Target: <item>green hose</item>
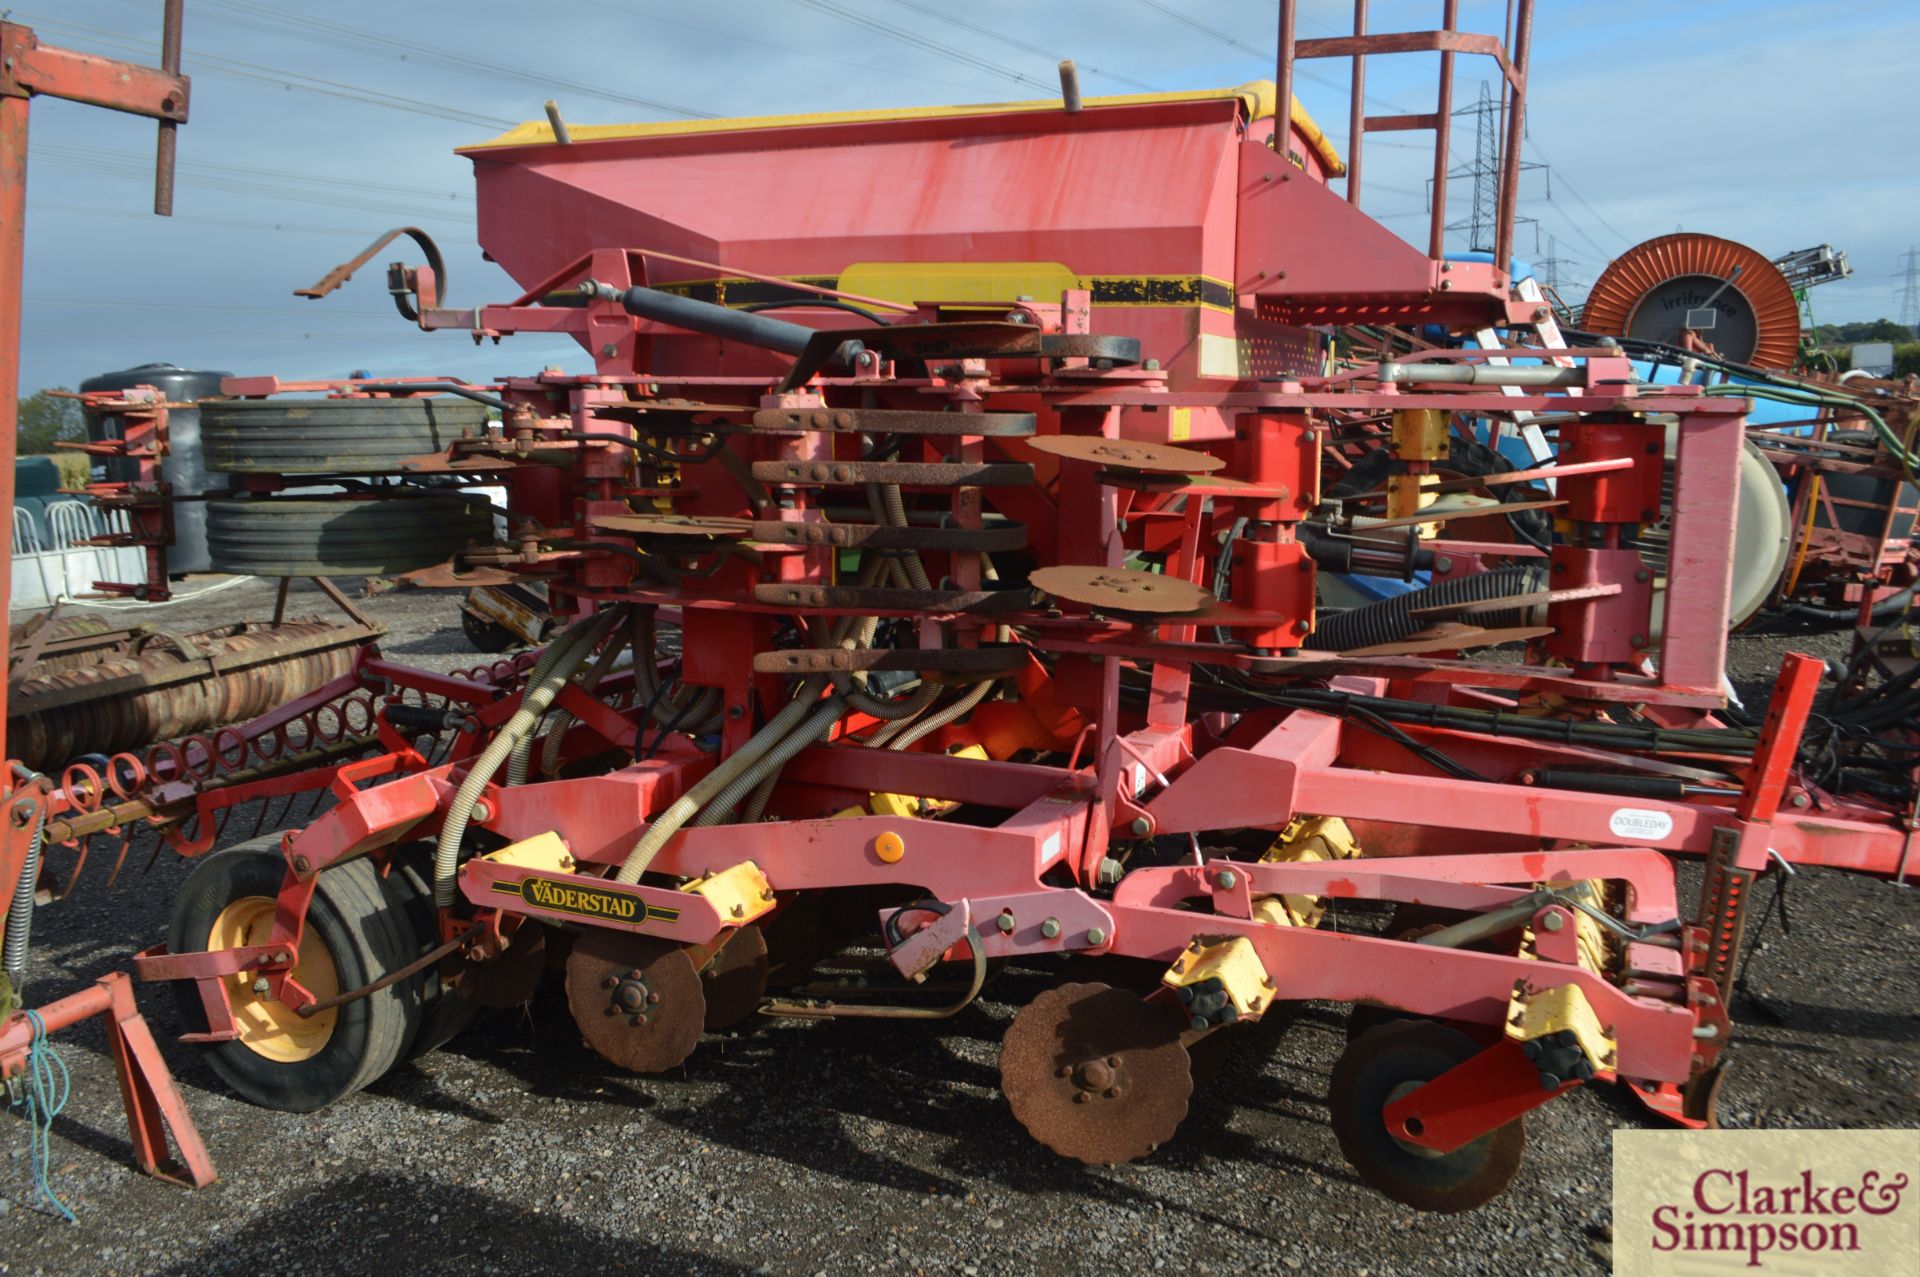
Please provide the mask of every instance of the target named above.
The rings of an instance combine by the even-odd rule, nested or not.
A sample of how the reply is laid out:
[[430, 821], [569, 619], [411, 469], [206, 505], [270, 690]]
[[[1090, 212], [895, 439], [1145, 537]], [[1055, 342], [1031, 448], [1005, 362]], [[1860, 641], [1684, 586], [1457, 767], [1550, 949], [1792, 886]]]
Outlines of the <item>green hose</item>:
[[1832, 393], [1801, 383], [1794, 383], [1792, 387], [1754, 384], [1725, 383], [1701, 388], [1703, 394], [1712, 397], [1758, 398], [1805, 407], [1832, 407], [1860, 413], [1868, 419], [1884, 446], [1901, 464], [1909, 480], [1914, 480], [1915, 457], [1879, 413], [1860, 400]]

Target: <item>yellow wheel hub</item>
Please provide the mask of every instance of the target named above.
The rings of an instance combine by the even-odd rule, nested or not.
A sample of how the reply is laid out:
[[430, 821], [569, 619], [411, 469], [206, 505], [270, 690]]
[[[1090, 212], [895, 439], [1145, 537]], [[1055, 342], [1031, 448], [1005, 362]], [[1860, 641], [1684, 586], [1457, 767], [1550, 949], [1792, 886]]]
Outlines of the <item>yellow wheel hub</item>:
[[[243, 971], [227, 977], [229, 1003], [241, 1043], [260, 1056], [276, 1062], [294, 1063], [310, 1059], [323, 1049], [331, 1037], [339, 1014], [336, 1008], [304, 1018], [269, 993], [255, 993], [256, 972]], [[212, 951], [269, 943], [277, 904], [272, 897], [255, 896], [238, 899], [225, 907], [213, 922], [206, 948]], [[338, 973], [330, 953], [314, 927], [305, 927], [291, 976], [318, 1000], [340, 993]]]

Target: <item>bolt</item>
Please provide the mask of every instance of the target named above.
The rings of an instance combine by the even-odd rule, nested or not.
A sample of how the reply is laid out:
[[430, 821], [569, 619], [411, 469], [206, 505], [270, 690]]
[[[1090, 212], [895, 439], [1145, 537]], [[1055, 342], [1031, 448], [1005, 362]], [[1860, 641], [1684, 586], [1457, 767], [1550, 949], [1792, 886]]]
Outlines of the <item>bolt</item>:
[[1158, 371], [1161, 367], [1161, 362], [1157, 359], [1147, 359], [1143, 365], [1143, 369], [1147, 371]]
[[252, 990], [255, 994], [264, 996], [270, 992], [270, 982], [264, 977], [260, 977], [255, 979], [252, 985]]
[[311, 867], [311, 863], [307, 857], [303, 855], [295, 856], [294, 862], [294, 866], [297, 872], [304, 873], [309, 871]]
[[1118, 883], [1124, 874], [1124, 865], [1118, 860], [1111, 857], [1103, 857], [1097, 871], [1097, 885], [1110, 886]]
[[609, 976], [603, 980], [603, 988], [610, 989], [616, 988], [619, 982], [617, 977]]
[[650, 1005], [658, 1004], [662, 998], [659, 993], [650, 991], [647, 995], [646, 1002]]
[[740, 705], [736, 704], [728, 707], [726, 712], [727, 716], [730, 720], [738, 720], [744, 716], [744, 707]]
[[634, 1014], [629, 1019], [630, 1026], [641, 1026], [647, 1024], [647, 1017], [643, 1014]]
[[1237, 874], [1230, 870], [1222, 870], [1217, 877], [1216, 881], [1219, 887], [1224, 890], [1230, 890], [1236, 887], [1238, 882]]
[[1631, 646], [1635, 648], [1642, 648], [1646, 647], [1648, 641], [1645, 635], [1637, 634], [1630, 636], [1629, 642]]
[[1136, 836], [1144, 837], [1151, 831], [1151, 822], [1145, 815], [1133, 819], [1130, 825], [1131, 832]]
[[1014, 915], [1010, 912], [1004, 912], [999, 915], [997, 922], [998, 929], [1004, 934], [1011, 934], [1015, 929], [1017, 924]]
[[1810, 805], [1810, 797], [1804, 792], [1794, 793], [1791, 799], [1791, 805], [1796, 808], [1805, 808]]
[[1061, 929], [1058, 919], [1049, 917], [1041, 925], [1041, 934], [1048, 939], [1053, 939], [1059, 936]]
[[1541, 927], [1547, 932], [1556, 933], [1563, 929], [1565, 919], [1563, 915], [1554, 911], [1549, 911], [1541, 918]]
[[605, 343], [601, 348], [601, 353], [604, 358], [613, 358], [617, 354], [618, 348], [614, 343]]
[[1120, 1094], [1120, 1088], [1117, 1086], [1111, 1086], [1105, 1089], [1104, 1094], [1108, 1098], [1117, 1098]]
[[1635, 582], [1644, 583], [1650, 580], [1651, 574], [1649, 570], [1642, 568], [1637, 571], [1635, 575]]
[[1103, 928], [1097, 927], [1089, 928], [1086, 934], [1086, 942], [1090, 945], [1098, 946], [1105, 943], [1107, 937]]
[[1091, 1098], [1090, 1094], [1084, 1091], [1076, 1091], [1073, 1097], [1073, 1103], [1084, 1103], [1089, 1102]]

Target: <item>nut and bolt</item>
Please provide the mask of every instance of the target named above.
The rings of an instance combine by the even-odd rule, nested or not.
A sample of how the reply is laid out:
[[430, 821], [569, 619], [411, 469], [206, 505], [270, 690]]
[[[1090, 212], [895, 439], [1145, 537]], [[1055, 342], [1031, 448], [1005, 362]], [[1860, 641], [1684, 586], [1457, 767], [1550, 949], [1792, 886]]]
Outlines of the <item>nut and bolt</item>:
[[1556, 933], [1562, 930], [1565, 920], [1564, 915], [1557, 911], [1547, 911], [1540, 920], [1540, 924], [1543, 930], [1552, 933]]
[[1224, 890], [1232, 890], [1238, 885], [1238, 875], [1233, 870], [1223, 870], [1217, 875], [1216, 882], [1219, 887]]
[[605, 343], [601, 348], [601, 355], [606, 358], [614, 358], [618, 352], [618, 348], [616, 344], [612, 343]]
[[1061, 926], [1057, 918], [1049, 917], [1042, 922], [1040, 930], [1043, 937], [1050, 940], [1059, 937], [1061, 930]]
[[1014, 915], [1010, 912], [1003, 912], [998, 916], [996, 925], [1003, 934], [1011, 934], [1015, 929], [1017, 924]]
[[269, 993], [271, 988], [269, 980], [263, 976], [256, 978], [253, 982], [251, 987], [254, 994], [263, 996]]
[[1096, 946], [1104, 944], [1107, 938], [1107, 934], [1103, 928], [1097, 926], [1088, 929], [1086, 933], [1086, 942], [1090, 945]]
[[1149, 833], [1152, 827], [1151, 821], [1145, 815], [1133, 819], [1130, 825], [1130, 830], [1136, 837], [1144, 837]]
[[1648, 641], [1645, 635], [1635, 634], [1630, 637], [1629, 641], [1631, 646], [1635, 648], [1643, 648], [1647, 646]]

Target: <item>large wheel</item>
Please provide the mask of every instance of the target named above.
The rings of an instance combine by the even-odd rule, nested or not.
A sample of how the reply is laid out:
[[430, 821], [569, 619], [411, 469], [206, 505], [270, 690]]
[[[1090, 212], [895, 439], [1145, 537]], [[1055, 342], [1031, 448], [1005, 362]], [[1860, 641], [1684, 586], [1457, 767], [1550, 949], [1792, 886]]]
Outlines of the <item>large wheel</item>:
[[[410, 843], [395, 850], [383, 885], [406, 918], [416, 952], [422, 953], [440, 944], [432, 886], [433, 843]], [[421, 976], [422, 1017], [420, 1027], [405, 1056], [410, 1059], [420, 1057], [446, 1043], [472, 1023], [482, 1006], [460, 983], [445, 981], [438, 969], [430, 969]]]
[[487, 544], [492, 540], [492, 514], [486, 502], [452, 494], [423, 493], [368, 500], [334, 500], [270, 497], [208, 501], [208, 536], [212, 566], [217, 571], [265, 576], [359, 576], [403, 573], [443, 563], [472, 544]]
[[[205, 1058], [215, 1073], [240, 1096], [265, 1107], [298, 1112], [317, 1110], [362, 1088], [392, 1068], [415, 1038], [421, 1019], [421, 979], [415, 976], [353, 1002], [304, 1019], [272, 997], [256, 993], [252, 971], [224, 978], [238, 1037], [205, 1045]], [[318, 999], [362, 987], [411, 962], [417, 953], [402, 910], [388, 897], [372, 864], [362, 858], [322, 872], [309, 908], [293, 976]], [[227, 849], [199, 862], [174, 900], [168, 943], [174, 953], [213, 951], [267, 941], [286, 865], [272, 838]], [[178, 1012], [189, 1031], [205, 1031], [208, 1023], [194, 982], [175, 983]]]
[[483, 431], [489, 419], [484, 405], [460, 398], [416, 398], [412, 399], [270, 399], [211, 401], [201, 406], [201, 441], [208, 468], [216, 472], [278, 474], [351, 474], [399, 472], [402, 459], [445, 451], [462, 433]]
[[1446, 1026], [1426, 1020], [1401, 1020], [1372, 1028], [1350, 1043], [1335, 1066], [1328, 1097], [1332, 1125], [1343, 1153], [1365, 1182], [1393, 1199], [1422, 1210], [1450, 1213], [1474, 1209], [1504, 1192], [1517, 1173], [1524, 1151], [1524, 1128], [1519, 1118], [1448, 1154], [1399, 1140], [1386, 1128], [1384, 1107], [1477, 1054], [1482, 1048], [1464, 1034]]

